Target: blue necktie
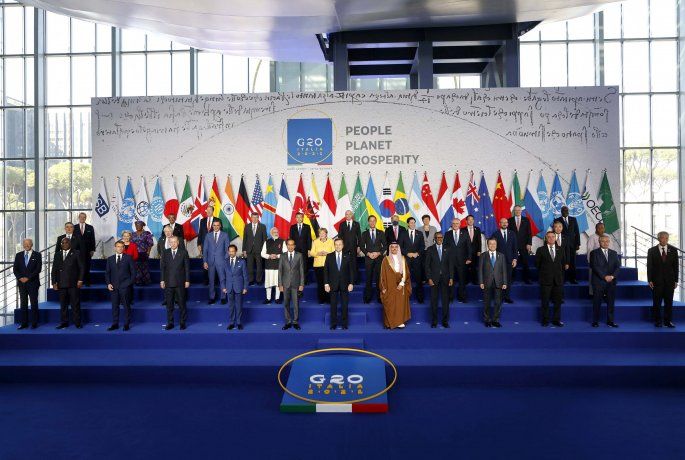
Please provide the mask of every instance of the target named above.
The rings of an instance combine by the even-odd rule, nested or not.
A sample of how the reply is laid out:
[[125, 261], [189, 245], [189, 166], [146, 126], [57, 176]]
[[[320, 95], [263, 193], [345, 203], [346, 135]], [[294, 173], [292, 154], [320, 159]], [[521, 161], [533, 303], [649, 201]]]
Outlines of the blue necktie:
[[25, 266], [27, 266], [29, 261], [29, 254], [27, 250], [25, 253]]
[[341, 267], [341, 258], [340, 253], [337, 253], [337, 267], [339, 271]]
[[442, 256], [442, 249], [441, 245], [438, 246], [439, 259], [441, 262]]
[[494, 269], [495, 263], [495, 255], [491, 253], [491, 264]]

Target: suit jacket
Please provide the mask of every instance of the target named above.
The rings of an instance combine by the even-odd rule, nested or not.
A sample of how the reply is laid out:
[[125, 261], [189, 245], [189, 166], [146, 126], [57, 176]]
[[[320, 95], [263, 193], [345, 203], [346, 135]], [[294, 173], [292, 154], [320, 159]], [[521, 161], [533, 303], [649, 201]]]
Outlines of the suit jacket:
[[163, 253], [160, 262], [161, 281], [165, 281], [165, 287], [171, 288], [178, 287], [184, 287], [184, 282], [190, 282], [190, 268], [188, 252], [184, 248], [178, 247], [175, 258], [172, 257], [172, 249], [166, 249]]
[[407, 230], [407, 240], [406, 253], [419, 253], [420, 258], [424, 256], [425, 250], [425, 244], [422, 231], [415, 229], [414, 232], [414, 240], [412, 243], [410, 236], [410, 232], [411, 231]]
[[[299, 252], [308, 254], [308, 253], [312, 246], [312, 242], [311, 227], [307, 224], [303, 223], [301, 232], [298, 232], [297, 224], [291, 225], [289, 233], [289, 237], [295, 241], [295, 250]], [[330, 231], [333, 229], [327, 229]]]
[[437, 231], [436, 227], [435, 227], [431, 225], [429, 227], [428, 233], [424, 230], [423, 225], [420, 226], [416, 228], [422, 233], [424, 238], [425, 248], [426, 249], [435, 243], [434, 238], [435, 234]]
[[243, 258], [236, 256], [234, 266], [232, 269], [230, 263], [230, 258], [227, 258], [223, 270], [223, 276], [220, 277], [221, 288], [231, 292], [241, 293], [248, 285], [248, 277], [247, 273], [246, 262]]
[[547, 245], [545, 244], [538, 248], [535, 255], [536, 264], [539, 274], [539, 281], [540, 285], [551, 286], [563, 286], [563, 281], [564, 265], [567, 263], [566, 254], [559, 246], [555, 245], [555, 257], [553, 261]]
[[667, 255], [665, 263], [662, 259], [659, 245], [648, 249], [647, 260], [647, 280], [657, 286], [663, 285], [673, 287], [677, 281], [679, 275], [678, 256], [676, 248], [667, 244]]
[[468, 260], [472, 260], [475, 254], [472, 250], [472, 246], [468, 240], [468, 234], [465, 229], [460, 229], [456, 238], [453, 229], [449, 229], [444, 236], [443, 245], [449, 248], [453, 248], [450, 253], [455, 260], [455, 264], [462, 265]]
[[78, 281], [83, 281], [84, 275], [84, 264], [81, 256], [79, 252], [72, 249], [67, 255], [66, 259], [63, 258], [63, 252], [61, 249], [56, 251], [52, 266], [51, 277], [51, 284], [57, 284], [59, 288], [76, 288]]
[[620, 258], [617, 252], [611, 249], [608, 249], [608, 261], [600, 247], [591, 252], [590, 257], [590, 267], [592, 271], [592, 284], [595, 285], [602, 286], [608, 284], [603, 277], [610, 275], [615, 277], [610, 284], [616, 285], [617, 281], [617, 277], [621, 267]]
[[554, 222], [561, 222], [563, 227], [561, 233], [569, 239], [569, 248], [574, 250], [580, 246], [580, 233], [578, 225], [576, 218], [569, 215], [568, 218], [568, 226], [565, 221], [563, 217], [559, 217], [554, 220]]
[[565, 261], [564, 263], [567, 264], [569, 263], [571, 254], [571, 242], [570, 238], [569, 238], [562, 233], [561, 241], [560, 245], [557, 240], [557, 246], [561, 248], [562, 252], [564, 253]]
[[497, 251], [503, 254], [508, 264], [511, 265], [512, 260], [517, 259], [519, 244], [516, 235], [511, 229], [507, 228], [506, 233], [507, 237], [506, 244], [500, 228], [492, 234], [491, 238], [495, 238], [497, 241]]
[[520, 226], [517, 230], [516, 225], [516, 218], [511, 216], [508, 220], [508, 228], [515, 233], [517, 242], [520, 247], [525, 249], [525, 245], [532, 245], [532, 232], [531, 228], [530, 221], [527, 216], [521, 216], [521, 221]]
[[126, 254], [123, 254], [120, 262], [117, 267], [116, 260], [116, 254], [107, 258], [105, 276], [105, 281], [107, 285], [112, 284], [115, 289], [120, 289], [129, 287], [134, 283], [136, 271], [132, 257]]
[[332, 291], [347, 290], [348, 285], [351, 284], [354, 277], [353, 266], [351, 260], [351, 255], [342, 251], [341, 266], [339, 270], [337, 266], [336, 251], [327, 255], [324, 264], [324, 284], [328, 284]]
[[219, 230], [218, 242], [215, 242], [214, 232], [208, 233], [202, 246], [202, 252], [203, 262], [213, 266], [222, 267], [226, 260], [229, 243], [229, 238], [227, 233]]
[[[473, 236], [473, 240], [471, 242], [471, 254], [472, 258], [476, 258], [477, 254], [481, 252], [482, 248], [482, 235], [481, 231], [479, 227], [474, 226]], [[464, 231], [466, 234], [467, 241], [469, 239], [468, 228], [464, 226]]]
[[489, 250], [483, 252], [479, 258], [478, 275], [479, 284], [484, 284], [486, 288], [492, 286], [493, 282], [496, 288], [502, 288], [503, 285], [509, 284], [507, 275], [508, 271], [508, 265], [506, 257], [503, 253], [496, 251], [496, 258], [494, 268], [492, 265]]
[[245, 252], [259, 256], [261, 252], [263, 244], [268, 238], [265, 225], [260, 222], [257, 225], [256, 233], [253, 233], [252, 227], [253, 225], [251, 221], [250, 223], [245, 225], [242, 249]]
[[[83, 249], [81, 240], [79, 236], [74, 232], [71, 238], [71, 250], [80, 251]], [[63, 235], [58, 236], [56, 244], [56, 251], [61, 251], [61, 241], [66, 238], [66, 234], [61, 234]]]
[[375, 232], [375, 241], [372, 242], [371, 238], [371, 234], [369, 228], [362, 234], [361, 241], [361, 251], [366, 255], [370, 252], [378, 252], [381, 254], [385, 254], [387, 247], [385, 237], [385, 233], [376, 229]]
[[426, 280], [431, 279], [436, 285], [439, 281], [446, 282], [453, 278], [454, 267], [456, 258], [451, 255], [453, 248], [449, 248], [443, 244], [442, 247], [442, 258], [439, 258], [439, 255], [437, 245], [434, 244], [427, 249], [425, 253], [425, 261], [424, 266]]
[[[402, 255], [406, 255], [407, 251], [408, 239], [409, 241], [407, 229], [403, 227], [398, 225], [398, 236], [397, 241], [399, 244]], [[393, 226], [390, 226], [385, 229], [385, 234], [386, 246], [389, 246], [389, 243], [391, 241], [395, 239]], [[389, 247], [388, 247], [385, 254], [389, 254]]]
[[278, 285], [284, 287], [284, 289], [295, 288], [304, 285], [304, 274], [303, 255], [295, 251], [294, 250], [292, 266], [289, 261], [289, 252], [283, 253], [279, 260], [278, 277]]
[[[218, 217], [209, 216], [201, 219], [199, 229], [197, 243], [198, 246], [202, 246], [205, 238], [207, 234], [213, 231], [212, 225], [215, 220], [222, 224], [221, 220]], [[223, 225], [221, 225], [221, 229], [223, 229]]]
[[80, 223], [75, 223], [74, 234], [78, 236], [83, 245], [84, 246], [80, 249], [89, 253], [95, 251], [96, 246], [94, 226], [86, 223], [84, 232], [82, 235], [80, 227]]
[[13, 273], [17, 279], [24, 277], [28, 278], [28, 281], [24, 284], [28, 287], [38, 287], [41, 285], [39, 276], [42, 269], [42, 255], [33, 249], [27, 266], [24, 259], [25, 250], [16, 254], [13, 266]]
[[357, 248], [361, 248], [361, 232], [359, 223], [355, 221], [352, 221], [352, 230], [349, 229], [347, 221], [343, 221], [339, 227], [338, 233], [338, 237], [342, 239], [344, 244], [343, 250], [352, 252], [356, 258]]
[[[158, 239], [157, 246], [157, 252], [160, 260], [166, 248], [165, 246], [166, 244], [166, 237], [164, 234]], [[179, 248], [181, 248], [185, 249], [185, 245], [183, 240], [179, 238]]]

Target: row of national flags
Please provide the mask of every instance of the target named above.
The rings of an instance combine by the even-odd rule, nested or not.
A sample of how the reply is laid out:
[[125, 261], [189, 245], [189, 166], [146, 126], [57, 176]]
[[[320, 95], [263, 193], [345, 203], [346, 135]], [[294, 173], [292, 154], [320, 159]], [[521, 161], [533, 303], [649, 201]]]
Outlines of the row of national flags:
[[473, 215], [477, 226], [487, 235], [497, 230], [499, 219], [512, 216], [514, 206], [521, 206], [524, 215], [529, 217], [535, 235], [542, 237], [555, 218], [561, 216], [561, 206], [569, 207], [569, 215], [576, 217], [581, 232], [589, 231], [588, 209], [593, 207], [592, 218], [594, 222], [601, 216], [608, 234], [618, 230], [619, 224], [613, 197], [605, 170], [596, 195], [589, 190], [590, 174], [588, 169], [582, 192], [574, 169], [565, 193], [559, 173], [555, 173], [550, 190], [541, 172], [536, 178], [531, 170], [524, 186], [515, 170], [508, 192], [498, 171], [494, 192], [490, 193], [483, 172], [477, 175], [472, 171], [462, 179], [458, 171], [451, 178], [443, 171], [436, 194], [432, 191], [427, 173], [414, 172], [410, 187], [405, 189], [404, 178], [401, 172], [394, 188], [386, 174], [378, 195], [373, 179], [369, 174], [365, 189], [358, 173], [353, 188], [348, 189], [346, 177], [343, 173], [336, 193], [328, 174], [321, 196], [313, 174], [307, 188], [301, 174], [296, 188], [290, 192], [284, 176], [277, 182], [270, 174], [264, 188], [258, 175], [250, 195], [244, 176], [240, 177], [236, 195], [230, 174], [223, 182], [214, 175], [209, 189], [205, 189], [205, 177], [201, 176], [196, 188], [192, 186], [190, 178], [186, 176], [181, 196], [177, 197], [174, 177], [166, 188], [161, 177], [155, 177], [151, 200], [148, 195], [145, 178], [141, 178], [137, 192], [130, 177], [123, 183], [118, 177], [114, 186], [116, 193], [108, 194], [104, 177], [95, 202], [93, 219], [101, 242], [120, 236], [122, 231], [133, 229], [135, 221], [142, 221], [156, 238], [160, 235], [169, 215], [175, 213], [177, 223], [183, 225], [186, 241], [197, 237], [201, 220], [213, 205], [213, 216], [220, 219], [231, 240], [242, 237], [251, 215], [256, 213], [268, 229], [276, 227], [282, 237], [286, 236], [298, 213], [303, 213], [304, 222], [311, 226], [313, 239], [317, 237], [319, 228], [326, 228], [330, 237], [335, 237], [347, 211], [351, 210], [364, 232], [368, 227], [368, 216], [375, 216], [377, 230], [391, 225], [391, 216], [398, 214], [401, 226], [406, 226], [408, 217], [414, 217], [420, 227], [424, 215], [431, 216], [431, 223], [447, 232], [453, 218], [460, 218], [465, 227], [467, 215]]

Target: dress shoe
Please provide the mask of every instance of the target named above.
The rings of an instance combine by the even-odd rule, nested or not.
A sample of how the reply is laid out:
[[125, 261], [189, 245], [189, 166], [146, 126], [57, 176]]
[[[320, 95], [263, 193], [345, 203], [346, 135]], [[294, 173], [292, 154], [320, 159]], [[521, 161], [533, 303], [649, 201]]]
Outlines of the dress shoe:
[[216, 300], [215, 302], [215, 299], [209, 299], [208, 302], [209, 305], [215, 304]]
[[180, 330], [185, 330], [187, 327], [185, 323], [181, 323], [180, 326]]
[[283, 299], [282, 297], [280, 298], [275, 300], [275, 303], [277, 304], [281, 304], [283, 303]]
[[237, 327], [238, 330], [243, 330], [244, 328], [242, 324], [238, 324]]
[[108, 327], [107, 331], [111, 331], [119, 329], [119, 326], [114, 324], [109, 327]]
[[32, 324], [31, 327], [31, 329], [37, 329], [38, 327], [38, 325], [36, 324]]
[[329, 329], [332, 330], [336, 330], [337, 328], [337, 326], [335, 326], [331, 325]]
[[495, 321], [495, 322], [492, 323], [492, 327], [497, 328], [502, 328], [501, 323]]
[[675, 327], [674, 323], [673, 323], [669, 321], [670, 322], [665, 322], [664, 325], [669, 328], [675, 328]]
[[167, 324], [164, 329], [166, 330], [170, 330], [174, 329], [174, 324]]
[[221, 300], [221, 304], [223, 305], [227, 304], [227, 300], [228, 299], [224, 298], [222, 299]]
[[286, 330], [291, 328], [293, 326], [290, 324], [285, 324], [282, 328], [282, 330]]
[[595, 328], [599, 327], [599, 323], [597, 322], [593, 322], [592, 325], [593, 328]]
[[130, 330], [130, 326], [129, 324], [125, 324], [123, 328], [123, 331], [128, 331]]
[[234, 324], [230, 324], [227, 328], [227, 330], [232, 330], [236, 327], [235, 326]]
[[616, 323], [612, 322], [608, 322], [607, 325], [608, 327], [613, 328], [617, 328], [619, 327]]
[[78, 329], [82, 329], [83, 327], [83, 325], [81, 324], [77, 324], [74, 326]]
[[549, 326], [549, 322], [548, 321], [544, 321], [541, 323], [542, 327], [547, 327]]
[[294, 329], [296, 330], [300, 330], [301, 328], [299, 324], [295, 323], [293, 326]]
[[655, 327], [660, 328], [662, 327], [662, 323], [660, 322], [655, 322]]
[[255, 283], [256, 282], [252, 281], [247, 285], [251, 286], [255, 284]]
[[563, 327], [564, 325], [564, 323], [560, 321], [553, 321], [552, 324], [553, 325], [556, 327]]
[[271, 299], [265, 299], [263, 302], [263, 304], [271, 304], [272, 300], [271, 302]]
[[68, 324], [66, 323], [61, 323], [55, 328], [58, 329], [63, 329], [68, 328]]
[[450, 326], [448, 322], [443, 322], [442, 324], [443, 328], [450, 328]]
[[484, 324], [486, 328], [488, 328], [492, 327], [492, 323], [490, 321], [486, 321]]
[[23, 325], [19, 325], [21, 326], [16, 329], [19, 330], [28, 329], [28, 325], [26, 324], [21, 324]]
[[508, 304], [512, 304], [515, 302], [511, 299], [509, 298], [505, 298], [507, 299], [504, 299], [504, 302]]

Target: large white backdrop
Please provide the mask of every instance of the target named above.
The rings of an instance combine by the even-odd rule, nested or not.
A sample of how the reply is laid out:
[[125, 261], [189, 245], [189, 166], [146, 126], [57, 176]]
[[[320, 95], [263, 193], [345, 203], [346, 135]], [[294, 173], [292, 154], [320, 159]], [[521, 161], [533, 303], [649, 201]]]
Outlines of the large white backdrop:
[[[596, 194], [605, 168], [616, 202], [619, 195], [619, 112], [617, 87], [565, 87], [561, 88], [517, 88], [372, 92], [326, 92], [96, 98], [92, 99], [93, 188], [98, 191], [103, 176], [112, 196], [117, 195], [116, 178], [131, 177], [136, 189], [142, 175], [151, 185], [156, 175], [162, 179], [166, 193], [174, 185], [179, 197], [187, 174], [194, 188], [203, 174], [209, 188], [214, 174], [223, 181], [231, 173], [235, 189], [243, 173], [251, 196], [256, 173], [265, 187], [269, 173], [274, 175], [277, 190], [284, 173], [292, 199], [301, 173], [309, 183], [309, 174], [314, 172], [320, 193], [329, 172], [337, 195], [340, 173], [345, 173], [350, 194], [357, 174], [361, 172], [365, 189], [369, 172], [378, 192], [387, 172], [393, 188], [401, 171], [408, 195], [414, 171], [427, 173], [435, 194], [442, 171], [447, 171], [450, 190], [454, 171], [460, 171], [462, 186], [467, 184], [470, 170], [476, 171], [476, 186], [482, 170], [492, 196], [498, 171], [501, 171], [507, 192], [515, 169], [524, 189], [530, 175], [535, 184], [542, 173], [549, 189], [558, 170], [565, 195], [572, 171], [577, 168], [581, 191], [587, 168], [593, 170], [587, 188]], [[330, 125], [297, 125], [296, 119], [330, 120]], [[309, 158], [324, 159], [323, 164], [297, 163]]]

